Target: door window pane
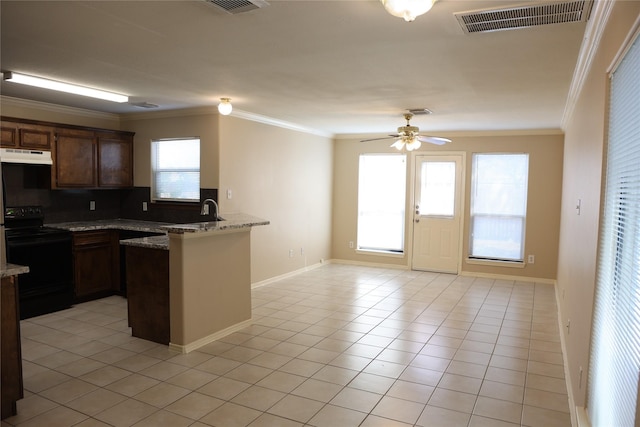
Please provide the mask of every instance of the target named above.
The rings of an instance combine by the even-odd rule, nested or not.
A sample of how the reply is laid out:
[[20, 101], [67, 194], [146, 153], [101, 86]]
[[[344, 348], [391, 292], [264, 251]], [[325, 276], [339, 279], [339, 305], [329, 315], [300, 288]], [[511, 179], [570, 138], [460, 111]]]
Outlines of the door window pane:
[[455, 162], [444, 162], [426, 161], [422, 163], [421, 177], [422, 181], [421, 186], [419, 207], [418, 209], [420, 215], [442, 216], [453, 217], [455, 212], [455, 181], [456, 177]]
[[471, 226], [470, 257], [477, 258], [516, 261], [522, 261], [524, 256], [524, 246], [528, 175], [528, 154], [474, 154], [472, 168], [471, 219]]
[[405, 197], [406, 187], [406, 162], [405, 155], [396, 154], [390, 155], [368, 154], [360, 156], [359, 167], [357, 248], [363, 250], [383, 251], [400, 253], [404, 251]]

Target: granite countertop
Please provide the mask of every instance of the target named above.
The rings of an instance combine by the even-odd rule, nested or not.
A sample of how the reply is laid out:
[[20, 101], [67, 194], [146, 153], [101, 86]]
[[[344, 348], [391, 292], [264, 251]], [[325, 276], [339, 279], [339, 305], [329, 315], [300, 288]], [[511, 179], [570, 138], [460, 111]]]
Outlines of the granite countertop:
[[0, 278], [8, 277], [28, 273], [30, 268], [27, 266], [18, 265], [14, 264], [7, 263], [0, 265]]
[[167, 232], [163, 227], [171, 223], [121, 219], [110, 219], [108, 220], [94, 220], [69, 222], [46, 224], [47, 227], [62, 229], [74, 232], [82, 231], [103, 230], [107, 230], [111, 229], [136, 231], [151, 232], [166, 234]]
[[176, 224], [166, 225], [161, 227], [169, 233], [177, 234], [196, 233], [229, 230], [245, 228], [262, 225], [269, 225], [269, 221], [246, 214], [240, 213], [224, 213], [220, 215], [224, 220], [220, 221], [201, 222], [182, 224]]
[[154, 249], [169, 250], [169, 240], [168, 236], [164, 235], [165, 236], [154, 236], [121, 240], [119, 244], [126, 246], [131, 246], [147, 248]]

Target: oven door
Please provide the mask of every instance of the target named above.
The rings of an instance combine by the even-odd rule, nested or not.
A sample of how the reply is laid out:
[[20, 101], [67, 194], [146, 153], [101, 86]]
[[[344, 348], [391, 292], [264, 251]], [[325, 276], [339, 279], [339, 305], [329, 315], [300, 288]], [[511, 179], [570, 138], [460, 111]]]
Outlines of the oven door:
[[20, 301], [20, 317], [23, 319], [64, 309], [70, 307], [73, 301], [72, 252], [71, 233], [62, 233], [55, 235], [30, 237], [25, 235], [11, 237], [10, 231], [7, 235], [7, 259], [10, 263], [29, 266], [29, 273], [20, 275], [18, 280]]

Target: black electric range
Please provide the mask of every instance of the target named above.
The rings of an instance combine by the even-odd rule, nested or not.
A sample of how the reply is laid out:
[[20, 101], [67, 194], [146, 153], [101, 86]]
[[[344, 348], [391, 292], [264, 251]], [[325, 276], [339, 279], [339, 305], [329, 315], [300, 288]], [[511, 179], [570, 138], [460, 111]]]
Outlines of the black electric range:
[[44, 216], [42, 207], [38, 206], [5, 207], [5, 231], [7, 262], [20, 265], [25, 265], [29, 267], [29, 273], [20, 275], [18, 279], [18, 284], [20, 304], [20, 318], [24, 319], [64, 309], [70, 307], [73, 301], [72, 239], [69, 231], [44, 226]]

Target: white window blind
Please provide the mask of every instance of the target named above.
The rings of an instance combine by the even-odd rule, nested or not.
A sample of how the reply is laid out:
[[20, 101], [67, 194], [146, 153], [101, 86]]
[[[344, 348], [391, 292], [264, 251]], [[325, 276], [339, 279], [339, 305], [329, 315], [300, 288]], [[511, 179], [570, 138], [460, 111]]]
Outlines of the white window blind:
[[469, 257], [495, 260], [522, 261], [524, 256], [524, 245], [528, 179], [528, 154], [490, 153], [473, 153], [472, 174], [470, 252]]
[[406, 155], [398, 154], [385, 155], [379, 154], [360, 155], [359, 166], [358, 202], [357, 249], [400, 253], [404, 252], [405, 195], [406, 189]]
[[592, 426], [631, 426], [638, 425], [636, 410], [640, 367], [640, 78], [640, 46], [637, 38], [611, 77], [608, 144], [600, 238], [588, 387], [587, 409]]
[[162, 139], [152, 141], [152, 186], [151, 197], [152, 201], [199, 201], [200, 197], [200, 138], [181, 138], [179, 139]]

